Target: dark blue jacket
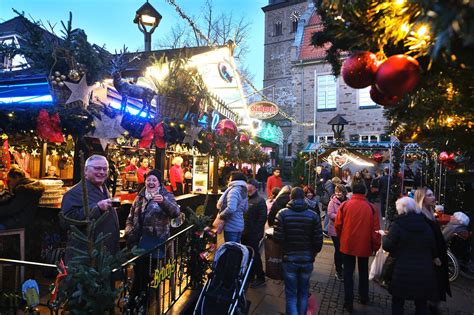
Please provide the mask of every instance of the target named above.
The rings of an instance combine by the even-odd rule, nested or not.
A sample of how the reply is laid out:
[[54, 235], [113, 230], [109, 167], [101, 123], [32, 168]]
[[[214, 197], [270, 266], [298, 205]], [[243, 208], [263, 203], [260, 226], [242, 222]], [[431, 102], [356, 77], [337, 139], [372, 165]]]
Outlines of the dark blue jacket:
[[321, 251], [323, 241], [321, 224], [319, 216], [314, 212], [308, 209], [307, 204], [304, 199], [297, 199], [288, 201], [287, 207], [279, 211], [275, 219], [274, 232], [274, 239], [282, 245], [284, 255], [282, 260], [290, 262], [299, 262], [304, 263], [309, 262], [313, 262], [317, 253]]

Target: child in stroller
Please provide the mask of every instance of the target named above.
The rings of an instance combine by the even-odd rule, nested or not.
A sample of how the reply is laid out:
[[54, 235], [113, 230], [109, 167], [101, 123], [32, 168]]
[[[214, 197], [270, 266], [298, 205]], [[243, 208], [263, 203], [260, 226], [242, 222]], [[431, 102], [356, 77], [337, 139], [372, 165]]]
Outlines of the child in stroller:
[[212, 266], [212, 270], [204, 287], [200, 295], [194, 311], [194, 315], [219, 314], [247, 314], [249, 309], [250, 302], [246, 301], [244, 292], [253, 260], [253, 251], [251, 247], [245, 246], [235, 242], [225, 242], [216, 252]]

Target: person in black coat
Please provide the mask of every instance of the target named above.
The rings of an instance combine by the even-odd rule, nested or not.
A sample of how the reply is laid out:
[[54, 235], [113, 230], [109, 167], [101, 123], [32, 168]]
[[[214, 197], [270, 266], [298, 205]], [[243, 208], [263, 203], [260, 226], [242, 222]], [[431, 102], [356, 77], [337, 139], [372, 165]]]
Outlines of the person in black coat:
[[399, 216], [395, 220], [390, 228], [388, 235], [383, 237], [383, 249], [389, 252], [395, 259], [393, 274], [389, 290], [392, 295], [392, 314], [396, 315], [403, 314], [404, 304], [405, 300], [415, 300], [416, 314], [429, 314], [427, 301], [435, 295], [436, 287], [434, 264], [434, 260], [436, 256], [436, 250], [435, 239], [430, 227], [425, 221], [424, 217], [416, 207], [415, 201], [408, 197], [403, 197], [396, 201], [396, 208]]
[[283, 270], [285, 286], [286, 308], [286, 314], [306, 314], [309, 289], [309, 280], [312, 273], [314, 260], [317, 253], [321, 251], [323, 240], [321, 224], [319, 216], [314, 212], [309, 210], [307, 204], [304, 199], [305, 196], [302, 188], [296, 187], [291, 190], [291, 200], [288, 202], [287, 207], [279, 211], [275, 220], [274, 234], [273, 235], [275, 240], [282, 245], [283, 255]]
[[380, 199], [382, 217], [385, 218], [386, 208], [386, 204], [387, 196], [389, 193], [389, 173], [390, 171], [388, 167], [384, 167], [383, 175], [379, 178], [378, 183], [378, 191]]
[[425, 217], [426, 221], [430, 227], [435, 238], [436, 249], [435, 270], [438, 290], [435, 292], [437, 293], [429, 302], [429, 307], [432, 314], [440, 314], [439, 305], [441, 301], [446, 301], [446, 294], [451, 295], [449, 279], [448, 261], [447, 250], [447, 246], [439, 226], [433, 212], [436, 200], [432, 190], [426, 187], [415, 190], [415, 201], [418, 208]]
[[251, 283], [251, 287], [259, 287], [265, 284], [265, 272], [264, 274], [259, 248], [259, 244], [264, 234], [264, 230], [267, 217], [267, 207], [264, 198], [260, 196], [257, 190], [258, 186], [258, 181], [252, 179], [248, 181], [247, 188], [249, 198], [248, 203], [248, 211], [244, 215], [244, 229], [242, 237], [242, 243], [253, 248], [254, 252], [254, 260], [250, 275], [250, 281], [255, 280]]
[[40, 182], [26, 178], [25, 172], [21, 169], [13, 166], [7, 174], [9, 190], [11, 194], [4, 194], [9, 196], [3, 199], [0, 206], [0, 230], [5, 229], [25, 228], [34, 220], [38, 205], [45, 188]]
[[257, 181], [260, 182], [261, 185], [260, 186], [263, 192], [267, 191], [266, 190], [266, 183], [269, 176], [270, 176], [267, 170], [267, 167], [263, 165], [262, 165], [257, 172], [256, 177]]
[[268, 215], [268, 224], [269, 226], [273, 226], [276, 215], [281, 209], [285, 208], [287, 204], [290, 200], [291, 186], [287, 185], [280, 190], [280, 191], [274, 202], [271, 207], [270, 211]]

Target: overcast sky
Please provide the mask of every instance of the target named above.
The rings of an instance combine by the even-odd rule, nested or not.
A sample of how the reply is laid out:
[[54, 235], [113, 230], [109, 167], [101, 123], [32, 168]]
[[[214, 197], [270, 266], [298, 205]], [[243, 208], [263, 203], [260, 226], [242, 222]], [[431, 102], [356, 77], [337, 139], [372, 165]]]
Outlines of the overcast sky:
[[[143, 35], [132, 21], [136, 11], [146, 0], [0, 0], [0, 23], [16, 16], [12, 9], [25, 12], [27, 16], [44, 22], [49, 21], [53, 23], [58, 23], [57, 29], [59, 34], [61, 20], [67, 21], [69, 12], [73, 12], [73, 27], [84, 29], [90, 42], [100, 45], [105, 44], [109, 51], [119, 50], [124, 44], [132, 51], [144, 49]], [[246, 59], [246, 63], [254, 76], [254, 85], [260, 89], [263, 85], [263, 65], [264, 15], [261, 8], [267, 4], [269, 0], [212, 0], [217, 13], [231, 13], [236, 17], [244, 16], [251, 24], [250, 36], [248, 40], [250, 51]], [[152, 42], [153, 49], [157, 49], [158, 39], [168, 33], [172, 25], [178, 23], [181, 19], [173, 7], [164, 0], [151, 0], [149, 1], [163, 17], [163, 19], [153, 35]], [[203, 7], [205, 0], [174, 0], [189, 17], [199, 17]]]

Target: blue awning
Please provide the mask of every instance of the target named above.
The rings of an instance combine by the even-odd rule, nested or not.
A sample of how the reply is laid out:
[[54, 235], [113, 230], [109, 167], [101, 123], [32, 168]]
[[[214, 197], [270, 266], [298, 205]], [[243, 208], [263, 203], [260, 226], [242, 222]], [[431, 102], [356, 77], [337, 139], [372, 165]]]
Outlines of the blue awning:
[[25, 106], [38, 105], [45, 106], [53, 104], [53, 98], [50, 91], [48, 83], [45, 77], [37, 78], [39, 77], [33, 77], [31, 78], [24, 78], [20, 80], [8, 80], [0, 81], [0, 108], [3, 106]]
[[301, 151], [305, 153], [310, 153], [315, 152], [318, 148], [319, 150], [319, 143], [308, 143], [304, 149]]

